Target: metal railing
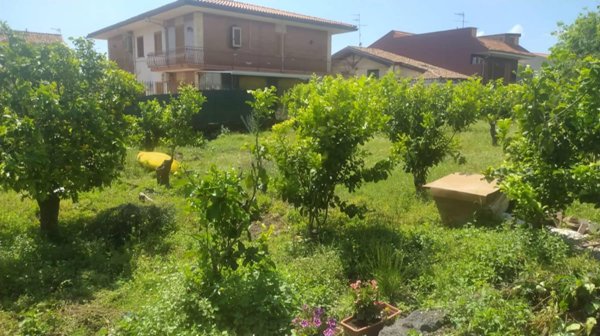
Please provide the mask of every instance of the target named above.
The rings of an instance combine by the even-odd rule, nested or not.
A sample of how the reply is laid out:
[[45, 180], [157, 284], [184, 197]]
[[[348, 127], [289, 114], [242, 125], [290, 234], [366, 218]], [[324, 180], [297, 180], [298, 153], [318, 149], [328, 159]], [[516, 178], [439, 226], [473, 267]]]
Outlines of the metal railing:
[[148, 53], [146, 60], [148, 67], [152, 68], [165, 67], [176, 65], [203, 65], [203, 52], [202, 48], [192, 47], [184, 47], [171, 50], [167, 50], [166, 52], [152, 53]]
[[308, 73], [314, 72], [323, 73], [327, 71], [327, 58], [323, 57], [314, 57], [286, 55], [283, 59], [279, 56], [275, 55], [269, 55], [238, 50], [228, 51], [216, 51], [206, 50], [196, 47], [184, 47], [157, 53], [149, 53], [146, 58], [147, 66], [152, 69], [183, 65], [186, 66], [201, 66], [215, 70], [246, 70], [284, 72], [288, 71]]

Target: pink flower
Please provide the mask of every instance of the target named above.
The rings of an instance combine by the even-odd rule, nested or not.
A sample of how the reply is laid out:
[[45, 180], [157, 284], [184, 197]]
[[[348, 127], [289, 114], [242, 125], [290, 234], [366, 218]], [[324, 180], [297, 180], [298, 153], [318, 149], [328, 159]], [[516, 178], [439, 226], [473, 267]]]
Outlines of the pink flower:
[[335, 329], [333, 328], [328, 328], [324, 330], [323, 333], [324, 336], [331, 336], [335, 335]]

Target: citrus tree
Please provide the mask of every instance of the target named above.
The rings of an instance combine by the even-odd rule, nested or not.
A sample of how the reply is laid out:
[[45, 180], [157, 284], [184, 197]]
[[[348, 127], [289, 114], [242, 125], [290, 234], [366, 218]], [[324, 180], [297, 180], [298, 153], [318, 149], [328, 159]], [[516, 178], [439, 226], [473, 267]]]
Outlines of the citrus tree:
[[563, 209], [575, 200], [600, 205], [600, 89], [600, 59], [587, 58], [578, 63], [578, 67], [571, 69], [577, 76], [564, 76], [561, 66], [543, 68], [538, 76], [534, 76], [530, 73], [526, 74], [514, 115], [517, 131], [510, 137], [508, 131], [509, 123], [503, 124], [501, 132], [506, 158], [501, 167], [493, 171], [492, 175], [501, 179], [500, 187], [516, 204], [515, 214], [533, 224], [539, 225], [551, 220], [556, 212]]
[[338, 77], [313, 78], [309, 83], [296, 86], [290, 93], [285, 102], [291, 118], [284, 122], [273, 127], [275, 138], [271, 151], [279, 172], [278, 189], [283, 199], [289, 202], [308, 217], [308, 232], [315, 236], [327, 219], [329, 208], [336, 207], [351, 216], [359, 213], [359, 208], [343, 201], [335, 194], [336, 186], [345, 187], [349, 192], [353, 192], [365, 182], [385, 179], [392, 167], [391, 160], [383, 160], [368, 168], [365, 159], [368, 154], [362, 146], [377, 133], [381, 130], [387, 119], [382, 112], [383, 107], [377, 93], [378, 87], [374, 79], [365, 77], [345, 79]]
[[403, 168], [405, 172], [412, 174], [415, 188], [418, 193], [422, 193], [430, 169], [441, 162], [448, 154], [460, 159], [457, 142], [454, 137], [456, 133], [465, 129], [477, 118], [477, 81], [469, 81], [456, 88], [449, 82], [445, 84], [434, 83], [430, 84], [420, 81], [413, 83], [407, 79], [398, 79], [392, 75], [388, 75], [381, 79], [380, 97], [385, 103], [385, 114], [391, 117], [386, 128], [388, 136], [393, 143], [396, 152], [403, 162]]
[[515, 101], [518, 89], [518, 84], [513, 84], [505, 85], [502, 79], [488, 82], [486, 86], [482, 86], [481, 102], [480, 106], [481, 116], [488, 122], [492, 145], [496, 147], [498, 143], [497, 128], [497, 124], [499, 120], [509, 118], [511, 117], [513, 108], [516, 103]]
[[122, 169], [126, 150], [125, 144], [129, 123], [123, 112], [142, 93], [142, 89], [133, 76], [119, 69], [94, 50], [92, 41], [82, 39], [73, 40], [74, 50], [61, 43], [51, 44], [29, 44], [15, 34], [3, 23], [0, 27], [0, 34], [8, 37], [7, 41], [0, 44], [0, 185], [20, 193], [37, 201], [40, 211], [40, 227], [45, 234], [57, 233], [60, 200], [66, 198], [77, 200], [79, 193], [95, 188], [109, 185]]
[[183, 146], [196, 144], [203, 139], [201, 136], [192, 126], [192, 120], [196, 114], [200, 113], [202, 106], [206, 99], [198, 89], [191, 85], [183, 85], [178, 88], [178, 95], [170, 100], [164, 107], [164, 117], [163, 121], [164, 127], [164, 137], [160, 140], [168, 149], [171, 160], [166, 160], [163, 165], [166, 172], [165, 184], [169, 187], [169, 174], [174, 157], [176, 149]]

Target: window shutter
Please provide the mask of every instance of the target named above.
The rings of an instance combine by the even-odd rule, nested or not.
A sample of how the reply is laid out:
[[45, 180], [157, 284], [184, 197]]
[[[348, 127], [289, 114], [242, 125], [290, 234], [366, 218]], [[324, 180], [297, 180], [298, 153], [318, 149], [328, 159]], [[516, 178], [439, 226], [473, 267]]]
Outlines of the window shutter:
[[242, 46], [242, 42], [241, 27], [235, 26], [234, 25], [231, 29], [231, 35], [232, 41], [231, 39], [231, 44], [233, 48], [241, 48]]

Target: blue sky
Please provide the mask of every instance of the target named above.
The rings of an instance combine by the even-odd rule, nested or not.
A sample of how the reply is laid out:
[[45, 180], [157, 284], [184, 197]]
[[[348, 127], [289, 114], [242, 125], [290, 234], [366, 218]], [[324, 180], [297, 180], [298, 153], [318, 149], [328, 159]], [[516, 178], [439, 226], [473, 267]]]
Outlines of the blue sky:
[[[378, 38], [392, 29], [417, 33], [457, 28], [462, 25], [459, 17], [454, 13], [465, 12], [466, 26], [476, 27], [487, 35], [512, 31], [522, 33], [521, 44], [532, 52], [546, 52], [557, 40], [551, 35], [558, 21], [571, 23], [584, 8], [594, 9], [600, 1], [582, 0], [369, 0], [244, 0], [251, 3], [349, 23], [357, 24], [354, 20], [359, 12], [361, 16], [363, 46], [367, 46]], [[142, 1], [112, 0], [0, 0], [0, 20], [5, 21], [14, 29], [47, 32], [54, 32], [59, 28], [64, 37], [84, 36], [91, 32], [170, 2], [169, 0], [146, 0]], [[334, 52], [348, 45], [358, 45], [358, 32], [334, 35], [332, 48]], [[106, 41], [97, 41], [97, 50], [106, 51]]]

